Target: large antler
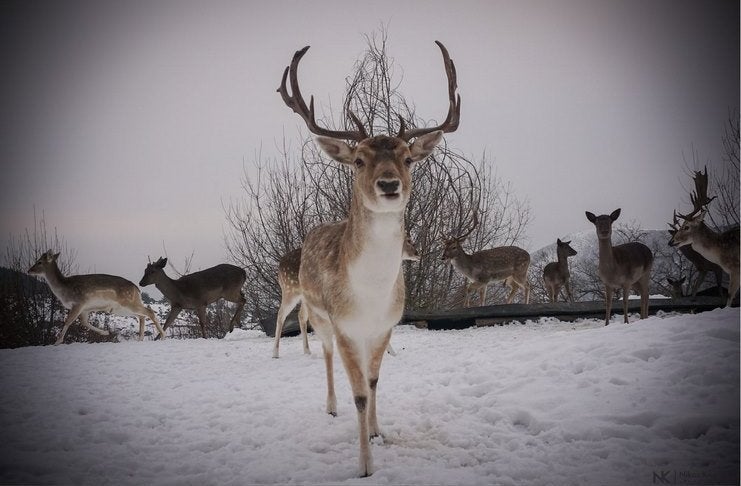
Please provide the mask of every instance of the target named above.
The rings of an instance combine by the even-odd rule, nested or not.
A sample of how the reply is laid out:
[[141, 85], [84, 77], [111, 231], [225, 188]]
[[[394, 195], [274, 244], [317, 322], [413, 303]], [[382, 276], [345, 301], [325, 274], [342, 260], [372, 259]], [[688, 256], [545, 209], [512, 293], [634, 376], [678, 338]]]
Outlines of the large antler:
[[[291, 64], [284, 71], [282, 78], [281, 84], [277, 91], [280, 93], [282, 98], [286, 105], [303, 118], [309, 130], [316, 135], [325, 136], [332, 138], [347, 140], [360, 141], [368, 137], [367, 133], [363, 125], [353, 112], [348, 111], [349, 116], [359, 129], [356, 131], [336, 131], [323, 128], [317, 125], [315, 120], [314, 103], [313, 95], [311, 96], [308, 108], [301, 94], [297, 77], [298, 65], [301, 59], [306, 53], [310, 46], [306, 46], [294, 54]], [[290, 73], [291, 96], [289, 95], [286, 86], [286, 81]]]
[[400, 128], [397, 136], [403, 140], [408, 141], [414, 138], [434, 131], [441, 130], [446, 133], [454, 132], [458, 127], [460, 119], [460, 95], [456, 95], [457, 83], [457, 76], [455, 66], [445, 46], [440, 41], [435, 41], [442, 53], [448, 82], [449, 102], [449, 108], [447, 116], [443, 123], [437, 126], [428, 128], [417, 128], [406, 131], [404, 119], [400, 117]]
[[707, 167], [704, 168], [704, 173], [699, 171], [695, 171], [694, 174], [695, 191], [691, 193], [690, 197], [693, 208], [692, 212], [687, 215], [679, 214], [680, 217], [686, 220], [692, 218], [706, 208], [709, 203], [717, 197], [715, 196], [709, 198], [707, 193], [708, 183]]

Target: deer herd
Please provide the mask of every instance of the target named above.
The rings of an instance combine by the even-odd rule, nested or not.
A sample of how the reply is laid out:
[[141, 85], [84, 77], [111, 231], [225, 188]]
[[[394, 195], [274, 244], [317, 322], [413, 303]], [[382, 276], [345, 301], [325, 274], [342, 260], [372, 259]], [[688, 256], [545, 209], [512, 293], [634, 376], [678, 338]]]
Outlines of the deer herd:
[[[277, 318], [273, 358], [279, 357], [279, 342], [286, 316], [300, 303], [299, 320], [305, 354], [310, 352], [306, 334], [308, 321], [322, 344], [327, 380], [326, 413], [337, 415], [337, 404], [334, 389], [333, 356], [335, 342], [352, 390], [358, 424], [359, 474], [366, 477], [374, 472], [370, 440], [381, 434], [376, 414], [376, 398], [381, 364], [394, 327], [401, 319], [406, 297], [402, 261], [420, 259], [405, 229], [405, 209], [413, 191], [411, 171], [417, 166], [424, 170], [424, 161], [447, 134], [455, 131], [459, 126], [461, 104], [454, 64], [442, 42], [436, 42], [442, 54], [448, 89], [448, 112], [442, 124], [428, 128], [408, 128], [401, 118], [397, 134], [371, 136], [355, 113], [347, 112], [356, 129], [337, 131], [321, 127], [315, 120], [313, 95], [307, 104], [299, 89], [298, 66], [309, 47], [298, 50], [284, 72], [278, 91], [285, 104], [301, 117], [325, 155], [354, 171], [351, 202], [346, 220], [318, 225], [306, 235], [302, 247], [287, 253], [278, 264], [278, 279], [282, 296]], [[165, 274], [166, 257], [147, 264], [139, 286], [156, 285], [172, 307], [162, 327], [153, 311], [142, 303], [139, 287], [120, 277], [99, 274], [63, 276], [56, 262], [59, 255], [48, 250], [27, 272], [44, 277], [54, 294], [69, 311], [56, 343], [61, 344], [71, 323], [79, 317], [82, 325], [102, 335], [109, 332], [90, 325], [87, 314], [97, 311], [136, 316], [140, 322], [139, 340], [144, 338], [145, 318], [152, 320], [160, 338], [183, 309], [195, 309], [203, 334], [206, 338], [206, 306], [222, 298], [238, 305], [229, 325], [232, 330], [246, 301], [242, 288], [246, 278], [245, 270], [227, 263], [174, 279]], [[722, 233], [713, 232], [704, 222], [711, 199], [707, 194], [707, 173], [696, 172], [691, 212], [670, 224], [670, 245], [676, 246], [701, 272], [691, 290], [693, 297], [707, 271], [713, 271], [720, 286], [723, 271], [731, 277], [725, 305], [729, 306], [739, 287], [739, 228]], [[478, 214], [474, 211], [470, 228], [444, 238], [442, 256], [467, 281], [463, 306], [470, 306], [472, 294], [478, 292], [478, 304], [485, 305], [488, 284], [501, 281], [511, 290], [505, 302], [511, 303], [520, 289], [523, 303], [529, 303], [531, 287], [528, 278], [531, 256], [524, 249], [508, 245], [467, 254], [462, 244], [478, 225]], [[620, 215], [620, 208], [607, 215], [585, 214], [595, 226], [599, 248], [598, 275], [605, 287], [605, 325], [609, 324], [614, 289], [622, 289], [624, 320], [628, 323], [627, 296], [631, 289], [641, 294], [640, 317], [648, 317], [649, 280], [654, 258], [649, 247], [637, 242], [613, 245], [611, 228]], [[567, 259], [577, 254], [568, 241], [556, 240], [557, 261], [546, 264], [542, 277], [549, 301], [556, 302], [564, 288], [567, 302], [574, 302]], [[684, 282], [683, 278], [668, 282], [679, 293]]]

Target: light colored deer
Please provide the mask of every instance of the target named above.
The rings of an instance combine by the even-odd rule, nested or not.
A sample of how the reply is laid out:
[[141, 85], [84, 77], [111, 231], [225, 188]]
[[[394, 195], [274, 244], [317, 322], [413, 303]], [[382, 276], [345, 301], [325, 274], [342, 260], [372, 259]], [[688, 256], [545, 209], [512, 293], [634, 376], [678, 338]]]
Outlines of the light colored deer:
[[708, 177], [706, 167], [704, 172], [694, 171], [695, 190], [691, 195], [693, 210], [687, 215], [678, 214], [684, 221], [668, 243], [672, 246], [681, 246], [689, 245], [707, 260], [720, 266], [729, 276], [729, 286], [726, 307], [730, 307], [739, 289], [740, 276], [739, 255], [739, 229], [735, 228], [721, 233], [715, 232], [704, 223], [708, 205], [715, 197], [709, 198], [707, 192]]
[[[402, 119], [397, 136], [369, 136], [360, 120], [353, 113], [347, 112], [358, 130], [350, 131], [333, 131], [318, 126], [315, 122], [313, 96], [308, 107], [301, 94], [297, 77], [297, 68], [308, 47], [296, 52], [290, 66], [285, 69], [279, 91], [286, 105], [303, 118], [322, 150], [335, 161], [353, 168], [354, 177], [350, 209], [346, 220], [320, 225], [309, 232], [303, 243], [299, 276], [302, 304], [306, 306], [312, 327], [322, 342], [328, 383], [327, 412], [336, 416], [337, 409], [334, 391], [332, 358], [334, 337], [351, 386], [357, 413], [359, 437], [359, 474], [364, 477], [373, 473], [373, 465], [369, 439], [380, 434], [376, 413], [376, 393], [381, 363], [394, 326], [399, 322], [403, 311], [405, 295], [402, 256], [405, 236], [404, 214], [412, 189], [411, 170], [414, 165], [427, 157], [441, 140], [444, 132], [451, 132], [458, 128], [460, 112], [460, 97], [455, 98], [456, 82], [455, 68], [444, 46], [437, 42], [442, 52], [448, 79], [449, 108], [446, 120], [437, 127], [407, 130]], [[288, 93], [286, 82], [289, 76], [292, 94]]]
[[164, 338], [164, 332], [160, 325], [154, 312], [143, 304], [139, 288], [133, 283], [121, 277], [103, 274], [92, 274], [63, 276], [57, 264], [58, 255], [49, 250], [40, 256], [36, 263], [28, 270], [29, 274], [41, 276], [46, 280], [51, 290], [69, 312], [55, 345], [61, 344], [69, 327], [78, 317], [83, 326], [101, 335], [109, 335], [108, 331], [92, 326], [89, 322], [89, 312], [101, 311], [124, 316], [137, 316], [140, 324], [139, 340], [143, 340], [145, 328], [145, 317], [151, 319], [160, 335]]
[[529, 304], [530, 285], [527, 279], [527, 275], [531, 257], [527, 251], [515, 246], [503, 246], [468, 254], [462, 247], [462, 242], [471, 234], [478, 224], [478, 216], [474, 213], [472, 227], [464, 234], [454, 237], [448, 237], [444, 242], [443, 259], [450, 262], [457, 272], [465, 277], [468, 282], [465, 291], [464, 307], [469, 307], [471, 292], [478, 291], [480, 305], [485, 305], [488, 284], [494, 282], [504, 282], [511, 290], [507, 300], [508, 304], [512, 302], [518, 289], [522, 289], [524, 294], [524, 302]]
[[567, 296], [569, 302], [573, 303], [574, 300], [570, 283], [570, 274], [568, 264], [568, 257], [578, 254], [570, 245], [570, 241], [564, 242], [557, 238], [557, 262], [551, 262], [546, 265], [543, 270], [543, 280], [551, 303], [556, 303], [562, 287], [565, 287]]
[[[693, 298], [697, 296], [700, 285], [704, 282], [708, 272], [712, 272], [714, 274], [719, 295], [722, 299], [725, 295], [723, 285], [723, 269], [718, 265], [708, 260], [699, 253], [693, 249], [691, 245], [685, 245], [678, 248], [681, 254], [689, 261], [691, 262], [698, 271], [698, 275], [691, 287], [690, 294]], [[668, 231], [671, 237], [669, 241], [671, 247], [674, 236], [681, 226], [675, 210], [673, 218], [673, 223], [669, 224], [670, 228]]]
[[[301, 257], [301, 247], [289, 252], [280, 259], [278, 269], [278, 282], [281, 289], [281, 301], [276, 320], [273, 358], [279, 358], [279, 345], [285, 321], [287, 317], [301, 300], [301, 292], [299, 282], [299, 272]], [[307, 312], [304, 306], [300, 306], [298, 316], [299, 324], [303, 345], [304, 354], [310, 354], [307, 331]], [[404, 244], [402, 259], [407, 260], [417, 261], [421, 258], [408, 235]], [[390, 343], [387, 350], [392, 356], [396, 354]]]
[[641, 309], [640, 314], [642, 319], [648, 317], [649, 291], [650, 275], [653, 264], [653, 254], [647, 246], [638, 242], [631, 242], [619, 245], [613, 247], [611, 239], [613, 222], [619, 217], [621, 210], [617, 209], [609, 215], [596, 216], [589, 211], [585, 212], [587, 219], [595, 225], [598, 239], [599, 257], [598, 274], [606, 288], [605, 296], [606, 310], [605, 325], [609, 325], [612, 304], [613, 290], [619, 288], [623, 290], [623, 300], [624, 322], [629, 324], [628, 309], [628, 298], [631, 288], [641, 293]]
[[194, 309], [198, 317], [203, 337], [206, 338], [206, 306], [223, 298], [228, 301], [238, 304], [235, 312], [229, 324], [229, 331], [232, 331], [246, 302], [242, 289], [246, 278], [246, 272], [241, 268], [228, 264], [222, 264], [200, 271], [185, 275], [173, 281], [164, 271], [168, 258], [159, 258], [156, 262], [148, 264], [139, 285], [143, 287], [153, 283], [170, 303], [171, 308], [163, 327], [165, 331], [183, 309]]

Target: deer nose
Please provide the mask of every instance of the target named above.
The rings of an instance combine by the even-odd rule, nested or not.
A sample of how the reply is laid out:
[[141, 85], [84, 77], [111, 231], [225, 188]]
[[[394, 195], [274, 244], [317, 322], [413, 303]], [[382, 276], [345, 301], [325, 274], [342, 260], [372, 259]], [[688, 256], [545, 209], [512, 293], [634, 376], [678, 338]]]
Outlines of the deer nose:
[[382, 179], [377, 181], [377, 185], [380, 190], [385, 194], [393, 194], [397, 192], [400, 184], [399, 180], [393, 179], [395, 180], [386, 180]]

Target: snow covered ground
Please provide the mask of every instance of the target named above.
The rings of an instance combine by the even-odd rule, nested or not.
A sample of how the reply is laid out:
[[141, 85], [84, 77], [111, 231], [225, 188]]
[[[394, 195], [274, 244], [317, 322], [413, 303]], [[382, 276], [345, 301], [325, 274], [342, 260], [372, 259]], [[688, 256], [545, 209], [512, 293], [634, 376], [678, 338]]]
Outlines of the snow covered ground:
[[386, 439], [372, 446], [377, 471], [369, 478], [357, 479], [356, 415], [348, 384], [338, 358], [335, 363], [339, 416], [325, 415], [325, 378], [318, 340], [310, 340], [314, 356], [303, 356], [299, 337], [283, 339], [281, 360], [271, 359], [272, 340], [257, 331], [236, 331], [222, 340], [181, 340], [65, 345], [0, 351], [2, 378], [0, 400], [0, 482], [110, 485], [379, 484], [584, 485], [737, 484], [739, 461], [739, 309], [721, 309], [697, 315], [662, 315], [624, 325], [619, 314], [608, 328], [595, 319], [571, 324], [552, 320], [458, 331], [429, 331], [401, 325], [391, 340], [398, 355], [384, 358], [379, 386], [379, 420]]

